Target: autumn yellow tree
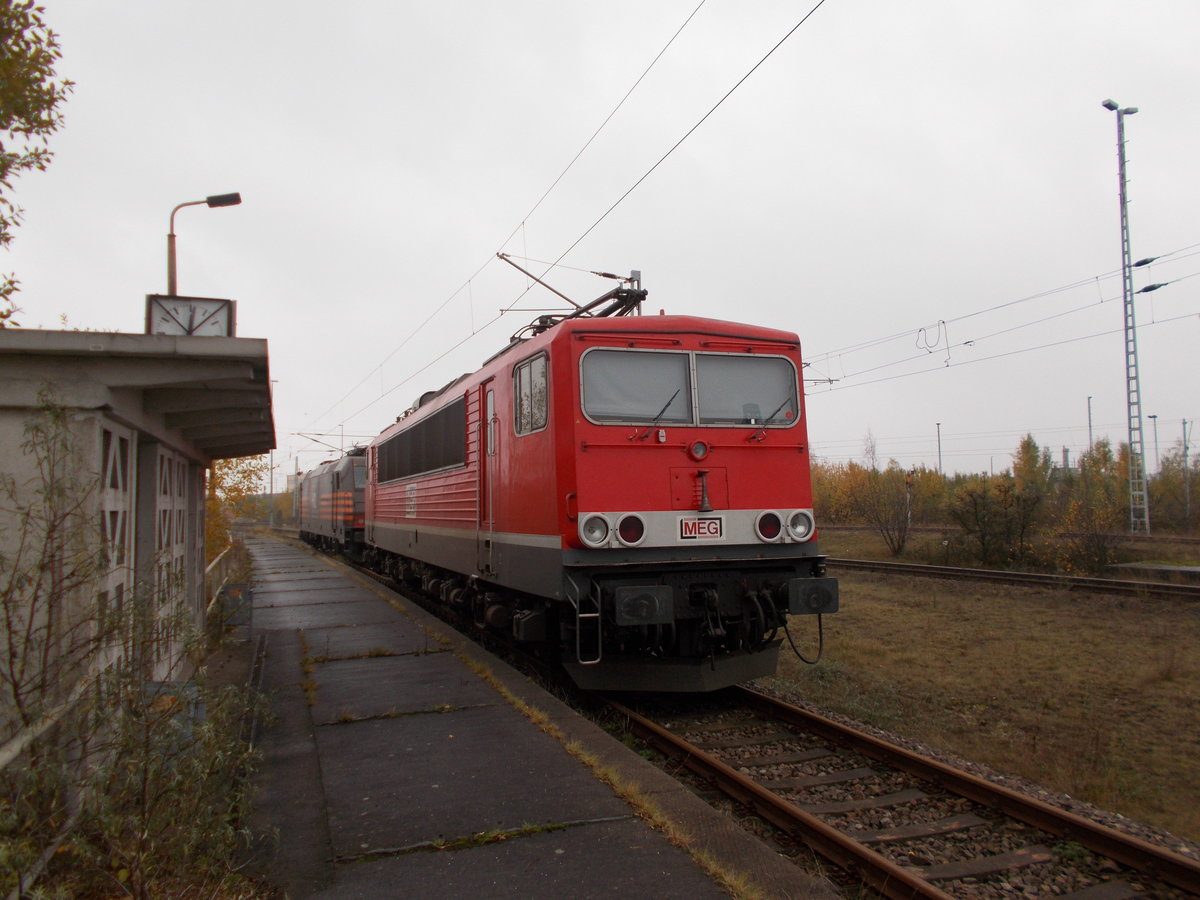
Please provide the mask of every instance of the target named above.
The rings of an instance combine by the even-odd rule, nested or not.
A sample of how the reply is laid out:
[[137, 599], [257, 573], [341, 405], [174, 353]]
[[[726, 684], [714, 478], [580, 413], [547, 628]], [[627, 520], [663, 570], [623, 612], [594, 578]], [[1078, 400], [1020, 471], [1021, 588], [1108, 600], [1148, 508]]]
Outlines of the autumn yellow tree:
[[832, 525], [843, 525], [856, 521], [855, 513], [850, 500], [848, 465], [842, 463], [814, 462], [811, 470], [813, 490], [814, 508], [820, 522]]
[[294, 495], [292, 491], [275, 494], [270, 500], [271, 520], [273, 524], [290, 523], [294, 518]]
[[267, 474], [269, 463], [266, 455], [214, 460], [208, 472], [205, 517], [206, 530], [205, 539], [206, 563], [210, 563], [232, 543], [232, 524], [239, 518], [250, 514], [262, 490], [263, 480]]
[[1078, 571], [1099, 572], [1115, 561], [1117, 541], [1128, 525], [1129, 507], [1126, 493], [1127, 485], [1124, 474], [1128, 471], [1128, 453], [1125, 445], [1115, 455], [1108, 440], [1099, 440], [1080, 458], [1078, 476], [1074, 479], [1060, 524], [1063, 531], [1060, 565], [1067, 572]]
[[[31, 2], [11, 2], [0, 3], [0, 159], [0, 247], [7, 247], [12, 238], [12, 229], [19, 223], [23, 211], [9, 196], [14, 178], [28, 170], [44, 170], [53, 156], [46, 146], [48, 136], [59, 128], [62, 122], [61, 105], [74, 86], [71, 81], [58, 79], [54, 68], [62, 56], [57, 36], [42, 19], [43, 8]], [[0, 328], [18, 324], [11, 318], [18, 310], [11, 299], [19, 287], [14, 275], [0, 276]]]
[[1149, 482], [1150, 502], [1152, 525], [1155, 531], [1169, 530], [1184, 533], [1190, 532], [1194, 527], [1197, 509], [1200, 505], [1200, 460], [1193, 454], [1185, 454], [1182, 442], [1177, 442], [1174, 447], [1163, 455], [1159, 471]]

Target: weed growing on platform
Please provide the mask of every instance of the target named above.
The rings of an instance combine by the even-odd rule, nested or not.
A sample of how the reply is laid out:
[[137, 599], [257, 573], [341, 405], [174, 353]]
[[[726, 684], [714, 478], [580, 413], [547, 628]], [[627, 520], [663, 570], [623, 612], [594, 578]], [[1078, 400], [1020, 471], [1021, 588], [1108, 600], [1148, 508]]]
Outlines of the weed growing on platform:
[[571, 740], [554, 724], [546, 712], [530, 705], [511, 692], [488, 666], [460, 651], [456, 657], [499, 693], [502, 697], [544, 732], [561, 743], [566, 751], [590, 769], [597, 778], [610, 786], [616, 794], [631, 806], [637, 815], [663, 834], [671, 843], [689, 853], [706, 872], [716, 880], [738, 900], [764, 900], [766, 895], [753, 886], [747, 877], [727, 869], [695, 845], [696, 841], [661, 811], [638, 786], [604, 764], [577, 741]]
[[[0, 562], [0, 791], [0, 895], [88, 898], [247, 898], [255, 895], [255, 886], [235, 873], [232, 862], [241, 831], [252, 751], [240, 738], [242, 722], [256, 704], [240, 689], [212, 687], [194, 672], [194, 661], [202, 658], [204, 636], [182, 584], [183, 570], [160, 558], [135, 571], [120, 510], [100, 516], [96, 493], [102, 483], [90, 461], [101, 455], [96, 444], [114, 439], [86, 417], [78, 419], [44, 393], [42, 409], [26, 424], [21, 463], [33, 477], [0, 476], [0, 527], [6, 532]], [[111, 474], [103, 489], [119, 493], [122, 474]]]
[[213, 889], [230, 875], [230, 861], [244, 836], [242, 823], [249, 803], [249, 775], [254, 757], [253, 748], [239, 738], [243, 722], [260, 712], [258, 699], [246, 696], [245, 688], [199, 684], [194, 694], [166, 685], [153, 691], [126, 692], [125, 703], [133, 712], [123, 717], [113, 737], [112, 751], [92, 775], [96, 805], [88, 819], [87, 837], [94, 863], [103, 868], [105, 879], [116, 882], [138, 900], [183, 894], [184, 885], [194, 892], [201, 884]]
[[305, 677], [298, 683], [305, 697], [306, 705], [311, 708], [316, 705], [316, 692], [318, 685], [315, 679], [311, 677], [315, 669], [317, 659], [311, 655], [306, 633], [301, 629], [300, 633], [301, 653], [301, 669]]

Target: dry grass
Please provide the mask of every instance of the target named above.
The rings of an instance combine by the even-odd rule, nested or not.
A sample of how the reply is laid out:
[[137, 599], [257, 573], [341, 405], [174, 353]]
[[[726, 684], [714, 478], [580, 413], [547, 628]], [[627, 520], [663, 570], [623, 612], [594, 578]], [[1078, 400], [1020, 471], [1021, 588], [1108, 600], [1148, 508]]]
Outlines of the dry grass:
[[1135, 600], [957, 582], [841, 573], [842, 611], [826, 618], [826, 652], [822, 664], [808, 668], [787, 655], [772, 686], [799, 694], [813, 702], [928, 743], [1196, 840], [1200, 833], [1200, 606], [1176, 601]]

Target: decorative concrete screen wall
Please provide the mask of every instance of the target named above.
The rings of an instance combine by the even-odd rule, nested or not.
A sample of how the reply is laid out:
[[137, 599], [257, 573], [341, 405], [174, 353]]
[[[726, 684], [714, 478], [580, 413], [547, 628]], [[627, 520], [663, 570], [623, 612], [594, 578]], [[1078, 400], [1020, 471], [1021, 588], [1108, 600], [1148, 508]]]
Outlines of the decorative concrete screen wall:
[[134, 430], [107, 419], [99, 419], [99, 474], [98, 511], [102, 536], [110, 566], [97, 583], [97, 599], [98, 619], [104, 620], [111, 616], [119, 618], [125, 614], [127, 597], [132, 597], [133, 580], [135, 499], [134, 476], [136, 438]]
[[[36, 498], [40, 465], [22, 449], [28, 423], [45, 414], [48, 403], [64, 412], [77, 458], [62, 479], [77, 497], [89, 535], [97, 536], [105, 553], [104, 569], [70, 600], [70, 606], [95, 622], [115, 625], [117, 638], [88, 665], [93, 674], [129, 651], [121, 635], [134, 601], [149, 603], [155, 614], [151, 626], [152, 650], [145, 662], [148, 680], [179, 678], [184, 660], [180, 618], [204, 625], [204, 478], [213, 459], [261, 454], [275, 447], [266, 342], [252, 339], [0, 329], [0, 474], [17, 487], [17, 503]], [[0, 550], [7, 554], [19, 537], [10, 527], [0, 533]], [[0, 733], [0, 754], [8, 736]]]

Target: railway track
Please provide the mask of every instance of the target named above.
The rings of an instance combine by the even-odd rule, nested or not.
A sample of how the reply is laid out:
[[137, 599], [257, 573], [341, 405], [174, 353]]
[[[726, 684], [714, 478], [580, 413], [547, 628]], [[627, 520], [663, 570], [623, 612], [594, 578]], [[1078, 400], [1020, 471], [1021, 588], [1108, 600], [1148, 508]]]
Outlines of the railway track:
[[642, 739], [887, 898], [1054, 896], [1091, 900], [1200, 896], [1199, 862], [749, 689], [729, 688], [715, 707], [640, 711], [610, 699], [612, 707]]
[[[1153, 534], [1137, 534], [1123, 533], [1110, 535], [1115, 541], [1125, 544], [1165, 544], [1200, 545], [1200, 536], [1157, 532]], [[840, 532], [877, 532], [876, 527], [868, 525], [833, 525], [825, 523], [820, 526], [823, 533]], [[943, 526], [912, 526], [909, 530], [909, 534], [935, 534], [948, 535], [954, 531]], [[1067, 538], [1079, 536], [1077, 532], [1059, 532], [1056, 537]]]
[[1162, 597], [1200, 600], [1200, 585], [1156, 581], [1130, 580], [966, 568], [872, 560], [829, 558], [826, 565], [835, 572], [839, 570], [871, 571], [893, 574], [952, 579], [986, 581], [1006, 584], [1146, 597]]

